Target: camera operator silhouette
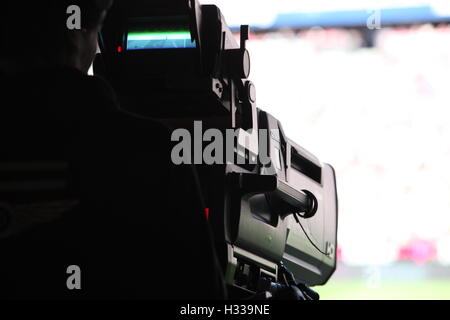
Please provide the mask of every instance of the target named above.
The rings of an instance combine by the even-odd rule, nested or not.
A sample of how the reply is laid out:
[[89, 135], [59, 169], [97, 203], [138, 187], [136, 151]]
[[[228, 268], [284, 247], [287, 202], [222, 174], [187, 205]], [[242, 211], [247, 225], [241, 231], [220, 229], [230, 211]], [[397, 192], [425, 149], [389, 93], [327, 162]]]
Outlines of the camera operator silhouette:
[[[112, 0], [45, 0], [23, 3], [19, 1], [8, 0], [3, 2], [0, 65], [0, 85], [2, 89], [0, 115], [0, 219], [0, 297], [4, 299], [132, 299], [223, 298], [225, 293], [207, 222], [204, 215], [205, 210], [194, 168], [188, 165], [176, 166], [170, 161], [171, 147], [170, 130], [155, 120], [136, 117], [122, 111], [110, 86], [102, 78], [86, 75], [96, 55], [98, 35]], [[81, 28], [68, 28], [69, 19], [76, 19], [77, 10], [68, 10], [71, 5], [79, 7]], [[67, 286], [70, 270], [79, 270], [79, 286]]]

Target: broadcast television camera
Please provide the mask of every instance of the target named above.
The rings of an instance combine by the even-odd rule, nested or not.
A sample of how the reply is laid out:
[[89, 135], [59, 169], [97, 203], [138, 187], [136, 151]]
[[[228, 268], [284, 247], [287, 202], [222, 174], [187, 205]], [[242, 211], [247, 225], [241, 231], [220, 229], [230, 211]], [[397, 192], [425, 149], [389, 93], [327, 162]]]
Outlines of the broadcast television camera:
[[[332, 166], [320, 162], [316, 157], [286, 137], [279, 121], [271, 115], [256, 107], [255, 86], [248, 79], [250, 72], [250, 56], [245, 46], [250, 33], [247, 26], [241, 26], [239, 45], [219, 10], [215, 5], [200, 5], [196, 0], [150, 1], [116, 1], [105, 24], [101, 37], [102, 63], [95, 63], [95, 70], [109, 80], [118, 94], [122, 108], [136, 114], [159, 119], [176, 128], [184, 128], [194, 132], [193, 121], [202, 121], [204, 128], [216, 128], [224, 132], [229, 129], [237, 130], [233, 147], [234, 157], [222, 163], [211, 165], [197, 164], [200, 178], [219, 257], [227, 284], [235, 296], [245, 297], [260, 291], [270, 291], [293, 274], [294, 280], [310, 286], [325, 284], [335, 270], [337, 239], [337, 196], [335, 174]], [[263, 162], [265, 149], [268, 160]], [[268, 135], [259, 135], [264, 130]]]

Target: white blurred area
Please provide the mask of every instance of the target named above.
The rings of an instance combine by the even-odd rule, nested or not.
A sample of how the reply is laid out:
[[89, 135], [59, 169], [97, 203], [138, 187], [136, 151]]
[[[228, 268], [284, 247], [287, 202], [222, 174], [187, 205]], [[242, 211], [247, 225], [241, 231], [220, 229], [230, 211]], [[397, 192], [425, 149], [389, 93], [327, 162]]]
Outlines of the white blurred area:
[[[362, 34], [352, 30], [320, 29], [297, 32], [288, 29], [280, 32], [252, 35], [248, 45], [252, 58], [252, 72], [250, 78], [256, 84], [259, 107], [271, 113], [281, 121], [288, 136], [324, 161], [333, 165], [337, 173], [339, 197], [339, 241], [341, 261], [349, 265], [385, 265], [402, 259], [421, 265], [429, 262], [450, 265], [450, 26], [421, 25], [413, 27], [384, 28], [378, 32], [375, 48], [361, 48]], [[449, 1], [434, 1], [443, 10], [448, 9]], [[237, 17], [245, 21], [245, 15], [250, 13], [243, 9]], [[252, 11], [255, 16], [260, 10], [253, 7]], [[208, 1], [219, 4], [225, 1]], [[303, 1], [297, 4], [309, 6]]]
[[448, 262], [450, 253], [450, 245], [439, 245], [440, 240], [449, 243], [450, 231], [450, 101], [450, 28], [436, 29], [426, 26], [410, 29], [383, 30], [379, 35], [377, 49], [357, 49], [358, 36], [350, 31], [320, 30], [305, 32], [298, 35], [288, 33], [267, 35], [248, 43], [252, 57], [252, 78], [257, 85], [259, 105], [281, 120], [287, 135], [325, 161], [334, 165], [337, 171], [340, 204], [339, 237], [343, 261], [352, 264], [382, 264], [396, 261], [400, 248], [417, 239], [435, 242], [440, 251], [437, 255]]

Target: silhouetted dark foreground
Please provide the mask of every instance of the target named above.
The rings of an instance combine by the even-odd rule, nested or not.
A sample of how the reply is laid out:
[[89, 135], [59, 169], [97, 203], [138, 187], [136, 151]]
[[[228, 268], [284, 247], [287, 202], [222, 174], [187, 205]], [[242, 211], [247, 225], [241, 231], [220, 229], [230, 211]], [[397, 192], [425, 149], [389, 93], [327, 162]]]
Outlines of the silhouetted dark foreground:
[[[88, 11], [90, 25], [84, 26], [87, 30], [73, 31], [76, 35], [65, 30], [66, 12], [57, 11], [65, 1], [46, 1], [31, 6], [35, 11], [20, 11], [14, 1], [7, 1], [2, 28], [6, 40], [1, 44], [11, 52], [2, 51], [1, 63], [0, 154], [0, 214], [4, 223], [0, 235], [0, 297], [8, 299], [25, 298], [41, 299], [94, 298], [222, 298], [223, 292], [209, 233], [195, 171], [191, 166], [173, 166], [170, 160], [170, 130], [158, 122], [135, 118], [119, 111], [114, 92], [103, 80], [85, 75], [80, 63], [93, 55], [82, 32], [93, 32], [96, 45], [97, 22], [103, 10], [91, 5], [94, 1], [72, 1]], [[81, 290], [69, 290], [67, 286], [67, 268], [73, 265], [81, 268]], [[49, 40], [49, 30], [60, 38]], [[32, 15], [36, 17], [32, 25], [27, 23]], [[5, 18], [14, 14], [14, 21]]]

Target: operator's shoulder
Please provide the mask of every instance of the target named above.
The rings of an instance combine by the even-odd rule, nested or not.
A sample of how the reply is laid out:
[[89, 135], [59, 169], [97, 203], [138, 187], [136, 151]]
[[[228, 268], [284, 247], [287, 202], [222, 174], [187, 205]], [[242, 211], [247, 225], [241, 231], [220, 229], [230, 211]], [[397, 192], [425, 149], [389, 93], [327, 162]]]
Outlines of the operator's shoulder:
[[81, 111], [85, 108], [85, 111], [91, 110], [114, 109], [118, 107], [118, 99], [113, 89], [106, 81], [99, 77], [87, 75], [76, 69], [67, 67], [57, 67], [57, 68], [45, 70], [33, 75], [38, 79], [42, 79], [40, 86], [48, 86], [46, 90], [50, 96], [54, 97], [55, 100], [64, 100], [66, 105], [72, 105]]
[[81, 92], [79, 93], [89, 100], [90, 104], [97, 104], [99, 108], [101, 106], [109, 108], [116, 109], [119, 107], [119, 101], [115, 92], [109, 83], [101, 77], [95, 76], [82, 75], [80, 79], [80, 84], [78, 88]]
[[99, 76], [91, 76], [86, 75], [82, 76], [84, 77], [86, 84], [87, 85], [94, 91], [98, 94], [96, 95], [109, 97], [114, 99], [117, 100], [117, 97], [115, 92], [112, 87], [106, 80]]
[[161, 135], [170, 135], [172, 131], [170, 126], [158, 120], [141, 116], [124, 111], [120, 104], [119, 98], [113, 88], [105, 79], [100, 76], [93, 76], [87, 75], [71, 70], [66, 70], [65, 76], [71, 78], [70, 82], [74, 83], [74, 88], [79, 91], [74, 93], [80, 97], [75, 100], [85, 102], [83, 106], [79, 106], [91, 115], [96, 114], [104, 118], [103, 125], [105, 128], [108, 124], [114, 126], [116, 131], [124, 135], [124, 130], [128, 133], [124, 136], [135, 134], [146, 135], [151, 135], [157, 132]]

